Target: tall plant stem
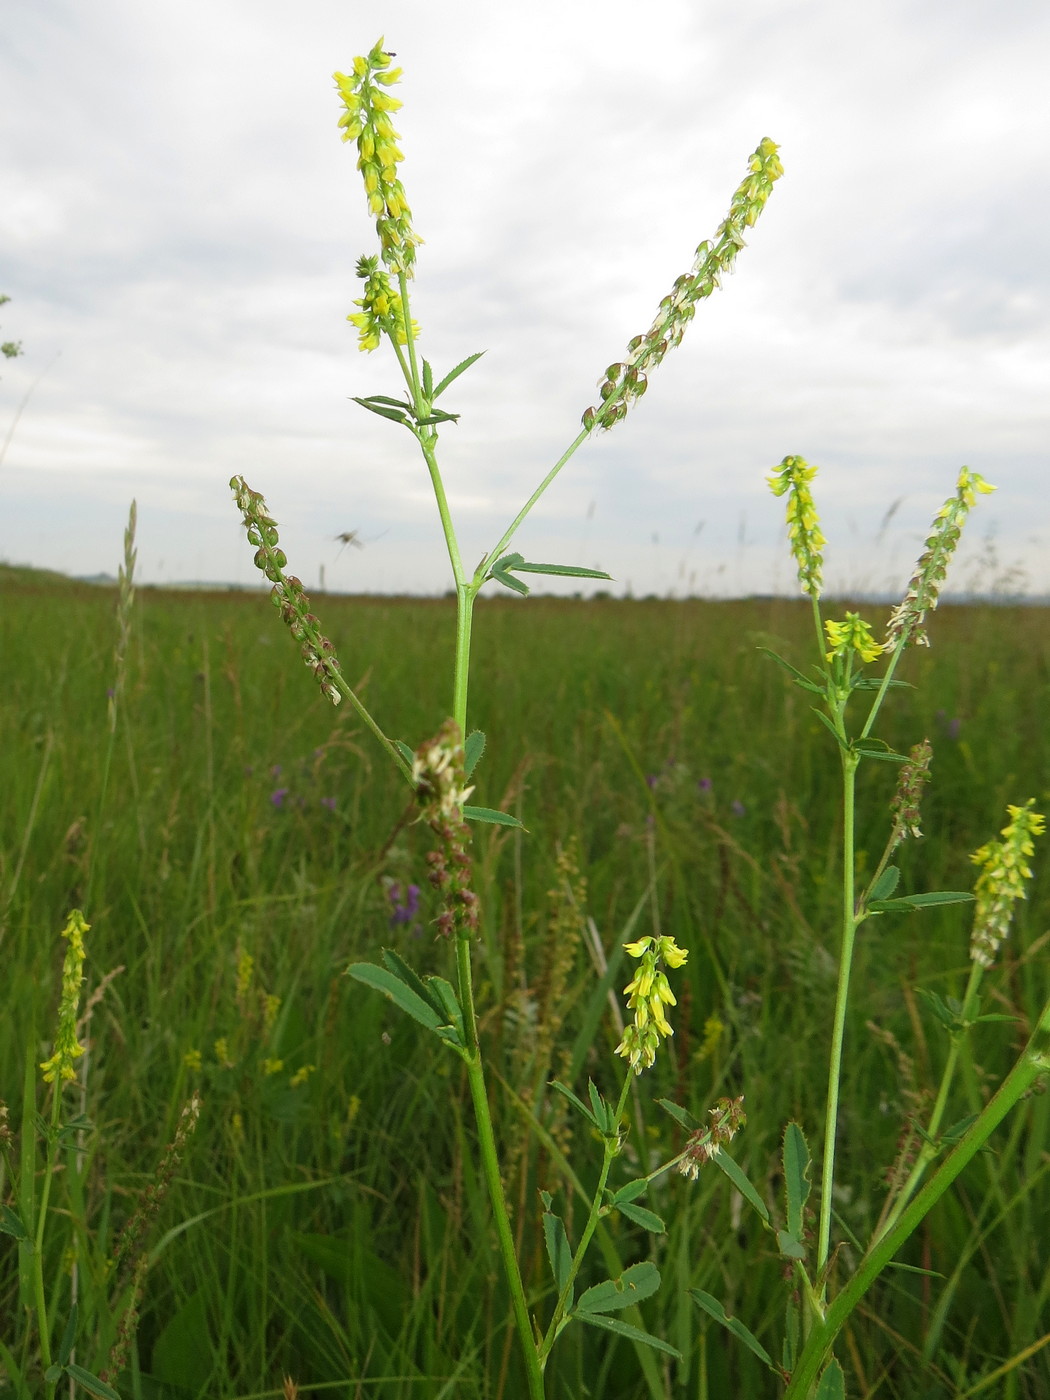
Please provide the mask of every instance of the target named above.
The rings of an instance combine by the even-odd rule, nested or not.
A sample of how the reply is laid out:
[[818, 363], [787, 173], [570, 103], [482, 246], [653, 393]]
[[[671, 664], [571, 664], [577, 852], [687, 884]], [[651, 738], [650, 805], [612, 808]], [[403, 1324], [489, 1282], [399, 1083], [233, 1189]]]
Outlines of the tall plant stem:
[[[47, 1305], [43, 1274], [43, 1249], [51, 1186], [54, 1174], [61, 1103], [62, 1080], [59, 1074], [54, 1083], [45, 1170], [39, 1202], [32, 1258], [33, 1287], [42, 1365], [46, 1371], [52, 1363]], [[48, 1382], [46, 1394], [49, 1398], [54, 1396], [57, 1382]]]
[[999, 1089], [948, 1156], [898, 1218], [896, 1222], [866, 1253], [850, 1280], [828, 1307], [823, 1324], [815, 1329], [805, 1343], [783, 1400], [808, 1400], [837, 1335], [872, 1284], [918, 1226], [1015, 1105], [1050, 1068], [1050, 1001], [1047, 1002], [1025, 1049]]
[[499, 1247], [526, 1370], [530, 1400], [544, 1400], [543, 1381], [535, 1338], [529, 1314], [504, 1192], [485, 1079], [474, 1008], [469, 940], [460, 937], [457, 941], [457, 963], [467, 1051], [466, 1061], [469, 1084], [477, 1129], [482, 1168], [488, 1190]]
[[[618, 1139], [605, 1136], [603, 1160], [598, 1181], [592, 1199], [587, 1221], [572, 1259], [569, 1270], [561, 1289], [551, 1321], [539, 1349], [540, 1365], [544, 1365], [560, 1331], [563, 1318], [569, 1302], [575, 1280], [602, 1214], [604, 1192], [612, 1164], [621, 1149]], [[615, 1112], [615, 1122], [619, 1124], [635, 1074], [629, 1070], [625, 1078]]]
[[[829, 1256], [835, 1161], [835, 1152], [844, 1032], [852, 961], [857, 925], [854, 906], [854, 835], [855, 777], [858, 758], [854, 753], [842, 750], [843, 788], [843, 888], [842, 935], [829, 1067], [822, 1172], [821, 1198], [817, 1258], [818, 1272], [824, 1268]], [[826, 1279], [820, 1297], [826, 1297]], [[839, 728], [842, 719], [837, 716]]]
[[453, 716], [464, 740], [467, 733], [467, 708], [472, 621], [472, 610], [477, 591], [474, 585], [465, 583], [457, 586], [457, 622], [454, 678]]

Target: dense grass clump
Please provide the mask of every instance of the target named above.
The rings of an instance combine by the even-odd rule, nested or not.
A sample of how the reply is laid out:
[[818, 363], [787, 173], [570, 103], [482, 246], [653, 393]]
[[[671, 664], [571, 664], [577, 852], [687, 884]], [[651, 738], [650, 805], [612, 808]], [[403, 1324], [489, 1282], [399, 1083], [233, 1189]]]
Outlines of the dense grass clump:
[[[202, 1116], [152, 1228], [139, 1332], [121, 1387], [146, 1397], [279, 1395], [285, 1373], [308, 1395], [515, 1397], [523, 1393], [459, 1071], [404, 1016], [343, 975], [348, 962], [394, 946], [421, 972], [445, 972], [411, 794], [347, 706], [332, 710], [289, 656], [290, 641], [258, 595], [139, 592], [120, 723], [103, 793], [115, 627], [110, 592], [7, 574], [3, 577], [0, 807], [1, 1092], [17, 1125], [27, 1044], [38, 1062], [50, 1053], [62, 958], [56, 935], [75, 905], [89, 920], [86, 1003], [105, 980], [88, 1020], [82, 1219], [89, 1257], [104, 1260], [152, 1179], [191, 1093], [201, 1092]], [[544, 1188], [571, 1224], [574, 1191], [564, 1152], [584, 1175], [589, 1144], [547, 1081], [610, 1083], [617, 1032], [600, 978], [628, 935], [663, 929], [689, 948], [671, 1052], [656, 1064], [654, 1089], [702, 1114], [717, 1094], [745, 1094], [748, 1121], [733, 1154], [772, 1197], [782, 1124], [795, 1118], [817, 1137], [834, 985], [839, 852], [838, 761], [816, 716], [759, 647], [806, 667], [813, 623], [805, 602], [590, 601], [479, 601], [472, 664], [473, 721], [489, 736], [475, 800], [519, 816], [528, 833], [486, 827], [475, 838], [481, 921], [477, 998], [488, 1042], [507, 1193], [520, 1221], [529, 1301], [549, 1307], [551, 1286], [533, 1225]], [[909, 1243], [908, 1270], [889, 1270], [853, 1318], [846, 1339], [858, 1395], [954, 1397], [1014, 1357], [993, 1393], [1033, 1400], [1050, 1392], [1043, 1229], [1050, 1207], [1047, 1097], [1025, 1103]], [[943, 606], [932, 621], [933, 648], [909, 652], [881, 733], [901, 750], [928, 735], [935, 752], [920, 841], [901, 848], [902, 888], [970, 887], [968, 855], [999, 827], [1006, 804], [1049, 793], [1050, 616], [1044, 609]], [[766, 1371], [682, 1300], [687, 1287], [711, 1289], [760, 1336], [783, 1308], [782, 1264], [715, 1172], [661, 1181], [649, 1198], [669, 1223], [666, 1237], [634, 1236], [620, 1217], [607, 1229], [622, 1261], [657, 1256], [665, 1282], [646, 1324], [683, 1352], [684, 1364], [641, 1361], [631, 1344], [579, 1327], [558, 1344], [546, 1372], [551, 1396], [767, 1395]], [[891, 1163], [905, 1124], [935, 1082], [946, 1048], [916, 989], [958, 996], [968, 972], [965, 906], [868, 923], [858, 946], [842, 1101], [837, 1227], [846, 1239], [872, 1233], [884, 1191], [872, 1165]], [[328, 598], [322, 612], [347, 678], [390, 734], [413, 746], [440, 726], [456, 616], [448, 601]], [[1047, 993], [1050, 886], [1041, 872], [989, 984], [1004, 1020], [977, 1028], [958, 1115], [977, 1109], [1013, 1059]], [[882, 851], [895, 773], [869, 763], [860, 781], [858, 848]], [[676, 1124], [648, 1119], [625, 1153], [624, 1180], [676, 1146]], [[13, 1332], [21, 1305], [15, 1250], [0, 1253], [0, 1333]]]

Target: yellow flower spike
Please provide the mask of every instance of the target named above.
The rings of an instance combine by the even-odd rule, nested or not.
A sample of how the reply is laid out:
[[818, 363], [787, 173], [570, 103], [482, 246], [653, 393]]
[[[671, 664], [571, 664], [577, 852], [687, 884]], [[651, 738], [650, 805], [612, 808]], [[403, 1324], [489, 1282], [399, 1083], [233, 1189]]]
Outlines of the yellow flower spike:
[[825, 621], [824, 626], [832, 649], [826, 655], [826, 660], [831, 661], [835, 656], [844, 657], [851, 649], [856, 652], [864, 663], [869, 663], [877, 659], [884, 649], [883, 645], [875, 641], [871, 633], [870, 625], [856, 613], [847, 612], [843, 622]]
[[[354, 303], [364, 309], [358, 313], [351, 313], [347, 318], [359, 329], [359, 349], [368, 352], [378, 347], [382, 333], [386, 332], [399, 346], [407, 343], [404, 307], [400, 294], [393, 289], [388, 274], [378, 268], [378, 258], [360, 258], [356, 273], [365, 281], [365, 294]], [[413, 320], [412, 329], [414, 338], [419, 332], [418, 324]]]
[[688, 950], [684, 950], [678, 947], [672, 937], [664, 936], [659, 939], [659, 954], [663, 961], [671, 968], [676, 968], [684, 965], [688, 956]]
[[84, 1054], [84, 1048], [77, 1040], [77, 1025], [83, 964], [87, 955], [82, 937], [90, 928], [80, 910], [72, 910], [60, 936], [69, 943], [63, 962], [62, 983], [58, 1013], [58, 1022], [52, 1057], [40, 1065], [45, 1083], [52, 1083], [58, 1080], [61, 1084], [75, 1079], [74, 1061]]
[[629, 1008], [634, 1014], [633, 1022], [627, 1026], [615, 1053], [627, 1059], [632, 1069], [637, 1075], [654, 1063], [661, 1036], [666, 1037], [674, 1034], [663, 1008], [678, 1004], [660, 964], [664, 962], [671, 967], [681, 966], [687, 959], [687, 950], [679, 948], [672, 938], [664, 936], [657, 938], [647, 936], [624, 946], [630, 956], [641, 959], [637, 974], [624, 990]]
[[970, 959], [986, 969], [993, 965], [996, 953], [1008, 933], [1012, 917], [1011, 905], [1026, 896], [1025, 883], [1033, 874], [1025, 858], [1034, 853], [1033, 838], [1045, 832], [1045, 816], [1033, 811], [1034, 799], [1030, 799], [1023, 807], [1008, 805], [1009, 822], [1001, 831], [1002, 840], [986, 843], [969, 858], [983, 869], [975, 884], [975, 912], [970, 944]]
[[405, 158], [397, 144], [398, 135], [388, 115], [403, 106], [401, 101], [385, 90], [399, 81], [402, 70], [390, 67], [391, 56], [383, 50], [381, 38], [367, 56], [354, 58], [352, 75], [334, 74], [337, 91], [345, 109], [338, 119], [343, 141], [356, 140], [358, 147], [358, 168], [363, 171], [369, 212], [376, 217], [382, 260], [391, 271], [411, 276], [415, 260], [415, 248], [422, 240], [412, 230], [409, 205], [397, 179], [397, 166]]
[[819, 519], [809, 485], [817, 472], [817, 466], [811, 466], [800, 456], [786, 456], [778, 468], [771, 472], [767, 479], [774, 496], [788, 495], [786, 513], [790, 546], [798, 567], [798, 577], [802, 585], [802, 591], [819, 600], [822, 581], [822, 549], [826, 541], [819, 527]]

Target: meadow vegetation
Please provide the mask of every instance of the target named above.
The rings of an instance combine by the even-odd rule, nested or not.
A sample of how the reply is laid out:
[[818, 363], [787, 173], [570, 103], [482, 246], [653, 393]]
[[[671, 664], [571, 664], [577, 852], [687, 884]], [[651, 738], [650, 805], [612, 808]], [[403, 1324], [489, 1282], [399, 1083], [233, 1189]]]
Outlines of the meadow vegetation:
[[[286, 1374], [307, 1394], [512, 1397], [525, 1394], [476, 1159], [462, 1071], [406, 1016], [344, 975], [347, 963], [394, 946], [422, 973], [443, 971], [448, 952], [431, 927], [438, 907], [423, 875], [427, 837], [401, 780], [349, 709], [326, 706], [257, 596], [139, 592], [131, 627], [122, 715], [104, 796], [100, 787], [117, 620], [111, 591], [4, 574], [0, 906], [6, 1013], [0, 1025], [3, 1094], [17, 1140], [26, 1049], [41, 1063], [51, 1052], [67, 911], [83, 906], [89, 924], [83, 1157], [67, 1153], [53, 1185], [57, 1210], [76, 1227], [49, 1232], [45, 1274], [68, 1279], [72, 1237], [79, 1239], [82, 1365], [102, 1371], [119, 1318], [106, 1315], [102, 1270], [197, 1092], [201, 1118], [147, 1233], [141, 1318], [119, 1390], [147, 1397], [280, 1395]], [[481, 600], [475, 626], [475, 716], [490, 738], [478, 798], [519, 816], [527, 831], [479, 827], [474, 841], [481, 920], [476, 976], [508, 1196], [518, 1215], [529, 1301], [550, 1307], [552, 1282], [532, 1225], [539, 1191], [559, 1192], [570, 1229], [574, 1210], [567, 1159], [594, 1153], [586, 1131], [547, 1084], [554, 1077], [615, 1092], [617, 1028], [606, 995], [625, 981], [624, 938], [659, 927], [691, 950], [677, 977], [676, 1035], [651, 1071], [619, 1180], [680, 1149], [683, 1132], [648, 1103], [663, 1093], [700, 1116], [718, 1095], [745, 1094], [748, 1122], [732, 1153], [772, 1199], [784, 1122], [819, 1128], [837, 953], [838, 760], [808, 702], [759, 648], [804, 666], [813, 623], [806, 602], [583, 601]], [[1025, 1101], [941, 1203], [853, 1316], [845, 1338], [853, 1395], [961, 1397], [1013, 1359], [986, 1393], [1036, 1400], [1048, 1390], [1044, 1222], [1050, 1206], [1047, 1096]], [[919, 840], [900, 850], [908, 889], [969, 888], [968, 855], [1001, 825], [1005, 805], [1050, 787], [1045, 706], [1050, 660], [1050, 617], [1044, 609], [941, 606], [930, 651], [909, 651], [884, 736], [902, 749], [927, 734], [935, 751]], [[629, 1341], [574, 1327], [551, 1353], [546, 1379], [551, 1396], [770, 1395], [766, 1368], [686, 1301], [685, 1288], [705, 1288], [768, 1340], [784, 1301], [783, 1263], [721, 1174], [706, 1168], [697, 1181], [663, 1176], [648, 1197], [669, 1227], [654, 1237], [613, 1216], [605, 1226], [622, 1262], [655, 1257], [665, 1285], [645, 1306], [645, 1325], [683, 1353], [646, 1368]], [[957, 906], [868, 923], [859, 936], [839, 1138], [837, 1228], [847, 1239], [872, 1233], [885, 1191], [879, 1175], [935, 1084], [947, 1043], [917, 992], [959, 996], [968, 974], [969, 909]], [[444, 715], [419, 676], [447, 673], [456, 610], [450, 601], [326, 597], [323, 614], [346, 673], [397, 735], [433, 733]], [[959, 1116], [1001, 1079], [1046, 997], [1050, 889], [1039, 875], [990, 981], [991, 1005], [1010, 1019], [978, 1027], [964, 1065]], [[882, 849], [896, 773], [873, 763], [861, 770], [859, 846]], [[0, 1339], [19, 1333], [19, 1261], [10, 1237], [0, 1257]], [[3, 1200], [14, 1205], [10, 1151]]]
[[783, 171], [775, 142], [760, 140], [722, 222], [599, 382], [580, 429], [473, 571], [466, 568], [439, 463], [439, 434], [459, 416], [438, 400], [480, 356], [438, 373], [421, 354], [409, 296], [420, 240], [400, 178], [393, 57], [381, 40], [336, 78], [343, 140], [353, 142], [379, 251], [359, 259], [358, 348], [391, 353], [401, 390], [355, 401], [410, 435], [432, 487], [454, 587], [452, 600], [309, 599], [280, 545], [278, 521], [242, 476], [229, 483], [280, 624], [255, 595], [136, 594], [133, 503], [116, 596], [12, 571], [4, 573], [0, 860], [0, 935], [9, 1013], [0, 1027], [2, 1190], [0, 1400], [85, 1392], [103, 1400], [320, 1395], [546, 1400], [782, 1396], [782, 1400], [1046, 1395], [1048, 1100], [1038, 1091], [1050, 1064], [1046, 879], [1028, 896], [1046, 786], [1047, 612], [1033, 608], [935, 609], [967, 513], [994, 487], [963, 466], [887, 625], [821, 598], [824, 542], [808, 462], [789, 455], [771, 473], [806, 603], [523, 599], [535, 577], [609, 578], [568, 562], [532, 562], [510, 547], [520, 525], [580, 446], [622, 422], [737, 258]]

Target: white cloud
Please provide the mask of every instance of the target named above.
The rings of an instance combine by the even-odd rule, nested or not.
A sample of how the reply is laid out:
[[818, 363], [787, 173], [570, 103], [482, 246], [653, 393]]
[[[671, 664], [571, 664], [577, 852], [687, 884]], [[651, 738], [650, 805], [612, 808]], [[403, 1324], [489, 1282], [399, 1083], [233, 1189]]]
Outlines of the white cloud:
[[[356, 257], [373, 246], [350, 148], [340, 145], [330, 76], [384, 33], [402, 63], [404, 178], [424, 239], [414, 303], [426, 353], [440, 370], [478, 348], [489, 352], [449, 393], [463, 420], [443, 436], [450, 499], [461, 514], [463, 556], [478, 558], [575, 432], [599, 373], [651, 319], [659, 298], [721, 219], [748, 154], [764, 134], [780, 141], [787, 171], [726, 288], [706, 305], [625, 426], [582, 450], [525, 530], [520, 547], [607, 568], [637, 591], [792, 586], [764, 473], [788, 451], [820, 462], [826, 533], [847, 559], [839, 577], [853, 583], [907, 573], [908, 555], [965, 461], [1002, 487], [981, 510], [1002, 557], [1024, 561], [1033, 589], [1050, 589], [1041, 536], [1048, 459], [1046, 197], [1036, 164], [1048, 137], [1042, 71], [1050, 20], [1042, 5], [880, 3], [858, 8], [821, 0], [744, 0], [715, 14], [676, 0], [512, 7], [378, 3], [367, 13], [326, 0], [305, 4], [99, 0], [90, 9], [48, 0], [26, 13], [0, 71], [0, 236], [5, 250], [3, 334], [24, 340], [27, 356], [3, 367], [0, 423], [60, 349], [26, 408], [0, 477], [6, 517], [0, 555], [83, 572], [115, 569], [128, 498], [139, 497], [143, 575], [244, 579], [252, 573], [227, 497], [228, 476], [241, 471], [272, 500], [301, 574], [364, 587], [444, 590], [450, 576], [424, 474], [407, 433], [362, 413], [348, 396], [396, 391], [396, 366], [382, 354], [359, 356], [349, 325]], [[332, 535], [357, 528], [373, 543], [338, 558]], [[880, 520], [897, 497], [904, 502], [876, 548]]]

